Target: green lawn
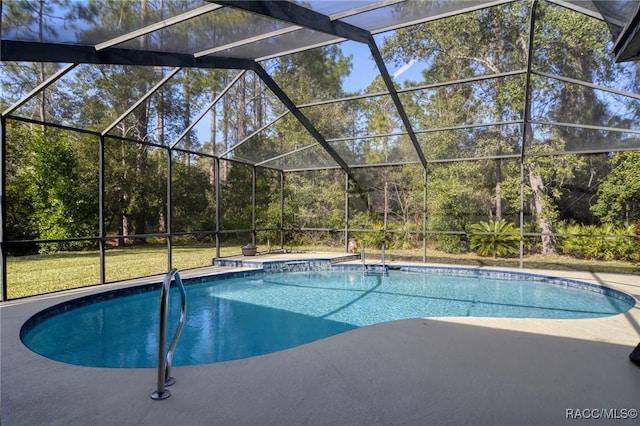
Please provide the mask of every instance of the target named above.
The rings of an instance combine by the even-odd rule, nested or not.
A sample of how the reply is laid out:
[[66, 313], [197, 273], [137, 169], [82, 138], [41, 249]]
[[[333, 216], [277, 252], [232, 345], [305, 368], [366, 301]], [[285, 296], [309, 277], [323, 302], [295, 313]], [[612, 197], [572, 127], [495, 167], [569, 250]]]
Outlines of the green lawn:
[[[7, 275], [8, 295], [10, 299], [99, 284], [99, 251], [83, 251], [16, 257], [9, 257], [7, 261]], [[167, 251], [165, 245], [147, 244], [122, 248], [108, 248], [106, 259], [106, 278], [108, 282], [165, 273], [167, 269]], [[632, 274], [640, 274], [640, 265], [623, 262], [588, 261], [562, 256], [529, 256], [524, 259], [524, 267], [535, 269], [578, 270]], [[181, 270], [211, 265], [216, 253], [211, 244], [174, 245], [173, 256], [173, 266]], [[518, 258], [504, 259], [483, 258], [473, 254], [464, 254], [452, 255], [430, 249], [427, 252], [427, 262], [480, 266], [498, 266], [519, 267]], [[402, 260], [422, 261], [422, 250], [388, 250], [386, 253], [387, 261]], [[295, 250], [343, 252], [343, 247], [313, 246], [290, 247]], [[221, 257], [241, 254], [241, 249], [239, 245], [221, 248]], [[380, 258], [380, 250], [367, 249], [366, 256], [370, 259]], [[266, 251], [266, 247], [258, 247], [258, 251]]]
[[[8, 298], [15, 298], [98, 284], [100, 279], [99, 251], [70, 252], [16, 257], [8, 257], [7, 269]], [[106, 281], [110, 282], [165, 273], [168, 265], [166, 245], [149, 244], [122, 248], [111, 248], [107, 250], [105, 264]], [[215, 248], [207, 245], [174, 246], [172, 258], [173, 266], [179, 269], [186, 269], [211, 265], [216, 253]], [[240, 247], [221, 248], [221, 257], [240, 253]]]

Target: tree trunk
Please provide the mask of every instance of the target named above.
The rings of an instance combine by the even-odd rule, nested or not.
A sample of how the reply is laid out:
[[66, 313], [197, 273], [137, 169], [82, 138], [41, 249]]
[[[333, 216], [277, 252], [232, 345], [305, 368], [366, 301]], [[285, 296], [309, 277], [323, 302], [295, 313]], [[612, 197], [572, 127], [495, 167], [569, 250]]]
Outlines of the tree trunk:
[[553, 229], [552, 222], [546, 215], [548, 207], [545, 195], [545, 189], [542, 176], [537, 174], [535, 168], [535, 164], [530, 164], [528, 172], [530, 186], [534, 196], [534, 213], [541, 232], [542, 244], [542, 255], [557, 255], [556, 243], [553, 235]]
[[[118, 223], [118, 234], [121, 236], [118, 240], [118, 247], [124, 247], [126, 244], [125, 238], [128, 234], [128, 220], [127, 213], [129, 201], [129, 193], [123, 188], [126, 188], [127, 172], [126, 153], [125, 153], [123, 144], [121, 141], [121, 147], [120, 158], [122, 170], [121, 174], [119, 175], [121, 191], [118, 198], [118, 203], [120, 210], [120, 217]], [[121, 134], [126, 137], [126, 132], [124, 129]]]
[[252, 107], [253, 114], [253, 124], [254, 128], [259, 128], [262, 124], [262, 102], [259, 82], [257, 78], [253, 78], [252, 83], [253, 83], [252, 88], [253, 109]]
[[[147, 179], [146, 150], [146, 146], [139, 144], [136, 151], [135, 181], [136, 187], [133, 192], [139, 195], [134, 209], [133, 219], [134, 235], [146, 234], [146, 226], [148, 210], [147, 200], [143, 183]], [[136, 239], [135, 242], [143, 244], [146, 243], [146, 239], [142, 238], [140, 239]], [[144, 121], [146, 124], [148, 115], [147, 117], [145, 114]]]
[[[163, 91], [159, 91], [159, 99], [158, 103], [156, 107], [156, 118], [157, 124], [158, 144], [164, 146], [165, 144], [165, 134], [164, 130], [165, 126], [164, 119], [164, 104], [165, 100]], [[157, 67], [156, 71], [157, 70], [159, 78], [163, 78], [164, 74], [162, 67]]]
[[495, 192], [495, 216], [496, 220], [500, 220], [502, 219], [502, 215], [501, 188], [501, 183], [499, 180], [497, 183], [496, 181]]

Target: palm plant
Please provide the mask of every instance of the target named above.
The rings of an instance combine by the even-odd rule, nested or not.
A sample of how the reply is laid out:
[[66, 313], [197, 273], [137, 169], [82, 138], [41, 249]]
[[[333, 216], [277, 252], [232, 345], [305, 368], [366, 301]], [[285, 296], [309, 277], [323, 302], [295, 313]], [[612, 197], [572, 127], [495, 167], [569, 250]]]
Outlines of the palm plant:
[[518, 247], [519, 239], [518, 230], [514, 224], [502, 219], [496, 220], [492, 219], [488, 221], [482, 221], [478, 223], [467, 226], [467, 235], [469, 239], [471, 249], [481, 256], [504, 257], [518, 253]]

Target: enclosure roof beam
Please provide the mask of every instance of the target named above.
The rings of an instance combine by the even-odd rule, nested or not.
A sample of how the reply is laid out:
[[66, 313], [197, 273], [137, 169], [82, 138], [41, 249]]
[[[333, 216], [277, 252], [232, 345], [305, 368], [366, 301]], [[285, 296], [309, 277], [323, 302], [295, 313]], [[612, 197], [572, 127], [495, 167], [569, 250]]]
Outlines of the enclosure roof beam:
[[262, 161], [257, 163], [256, 162], [256, 166], [262, 166], [269, 163], [286, 157], [314, 147], [318, 146], [318, 143], [314, 143], [309, 145], [298, 148], [293, 150]]
[[[332, 20], [327, 16], [287, 1], [272, 1], [268, 2], [254, 1], [214, 1], [217, 3], [251, 12], [287, 22], [317, 31], [363, 43], [369, 47], [405, 127], [408, 132], [418, 156], [425, 168], [427, 163], [394, 85], [371, 33], [366, 30], [338, 20]], [[350, 174], [349, 167], [339, 155], [317, 131], [309, 122], [310, 128], [301, 120], [301, 116], [308, 122], [306, 118], [291, 101], [291, 105], [295, 110], [289, 108], [292, 112], [345, 171]], [[282, 95], [286, 96], [278, 86]]]
[[393, 101], [397, 111], [402, 121], [417, 154], [424, 168], [427, 168], [427, 163], [426, 158], [421, 148], [408, 116], [400, 99], [394, 83], [388, 71], [381, 54], [373, 38], [373, 36], [369, 35], [368, 44], [374, 60], [379, 70], [381, 76]]
[[616, 89], [592, 83], [585, 81], [562, 76], [539, 71], [531, 70], [532, 74], [538, 75], [559, 81], [561, 81], [589, 88], [614, 94], [635, 99], [640, 101], [640, 94], [630, 92]]
[[[600, 20], [604, 20], [603, 16], [597, 9], [593, 10], [586, 7], [581, 6], [578, 2], [571, 1], [557, 0], [549, 0], [550, 3], [554, 3], [558, 5], [575, 11], [583, 14]], [[617, 25], [624, 26], [625, 22], [613, 21]]]
[[79, 64], [68, 64], [60, 69], [55, 73], [49, 77], [39, 84], [26, 95], [3, 112], [2, 115], [5, 116], [11, 114], [38, 94], [43, 90], [50, 85], [54, 83], [78, 65]]
[[122, 35], [117, 37], [95, 45], [97, 50], [101, 50], [137, 38], [155, 31], [163, 29], [173, 25], [177, 24], [213, 11], [222, 7], [221, 5], [213, 4], [209, 4], [178, 15], [159, 22]]
[[188, 68], [224, 69], [252, 69], [256, 61], [248, 59], [207, 56], [196, 58], [191, 54], [130, 49], [110, 47], [98, 51], [94, 46], [7, 40], [0, 40], [0, 55], [3, 61], [48, 62], [117, 65], [177, 67]]
[[361, 6], [342, 12], [330, 15], [330, 19], [333, 20], [341, 19], [356, 15], [389, 6], [406, 1], [407, 0], [385, 0], [377, 2], [371, 4], [365, 3]]
[[422, 90], [427, 90], [437, 88], [483, 81], [488, 80], [493, 80], [505, 77], [524, 75], [528, 72], [526, 69], [517, 70], [483, 75], [459, 79], [451, 80], [408, 87], [398, 90], [398, 93], [412, 92]]
[[120, 116], [105, 129], [101, 134], [103, 136], [107, 134], [114, 128], [132, 112], [148, 99], [150, 97], [161, 87], [178, 72], [183, 68], [175, 68], [170, 72], [160, 81], [155, 85], [143, 96], [137, 101]]
[[[489, 1], [466, 2], [471, 4], [467, 7], [456, 8], [455, 10], [443, 13], [423, 17], [410, 21], [406, 21], [375, 29], [372, 33], [374, 34], [378, 34], [398, 29], [399, 28], [408, 27], [424, 23], [438, 20], [454, 16], [458, 16], [475, 11], [485, 9], [504, 4], [511, 3], [523, 0], [501, 0]], [[457, 0], [449, 0], [453, 2]]]
[[[640, 135], [640, 130], [636, 129], [628, 129], [616, 127], [603, 126], [583, 124], [578, 123], [558, 122], [554, 121], [532, 120], [527, 120], [527, 122], [532, 124], [539, 125], [558, 127], [564, 127], [580, 129], [587, 129], [591, 130], [611, 132], [633, 134]], [[608, 147], [605, 149], [610, 149], [613, 147]]]
[[257, 74], [269, 88], [280, 100], [286, 107], [311, 135], [349, 176], [355, 183], [356, 181], [351, 172], [350, 168], [344, 160], [325, 139], [304, 114], [298, 109], [294, 103], [271, 77], [260, 64], [256, 64], [255, 71]]
[[243, 10], [286, 22], [320, 32], [359, 42], [366, 43], [370, 36], [369, 32], [363, 29], [341, 21], [333, 20], [328, 16], [298, 5], [288, 1], [262, 1], [206, 0], [208, 1]]
[[[215, 53], [256, 42], [303, 29], [301, 25], [293, 25], [277, 30], [223, 45], [222, 45], [193, 54], [197, 57]], [[329, 19], [333, 21], [391, 5], [405, 1], [406, 0], [384, 0], [377, 3], [369, 4], [330, 16]], [[326, 41], [315, 45], [311, 45], [301, 48], [279, 53], [275, 56], [281, 56], [299, 51], [334, 43], [345, 38], [341, 38], [337, 40]], [[255, 59], [258, 61], [271, 58], [271, 55]]]
[[293, 25], [281, 29], [269, 32], [252, 37], [244, 39], [234, 42], [222, 45], [194, 53], [194, 57], [199, 57], [212, 54], [233, 48], [249, 44], [255, 42], [268, 39], [302, 29], [303, 28], [299, 26]]
[[270, 121], [254, 131], [243, 139], [234, 145], [229, 148], [221, 154], [220, 153], [220, 158], [224, 158], [231, 152], [259, 133], [268, 128], [275, 123], [288, 114], [290, 113], [287, 109], [286, 111], [281, 114], [274, 119]]
[[232, 81], [226, 86], [200, 114], [193, 122], [189, 124], [170, 146], [172, 149], [176, 147], [188, 133], [192, 130], [217, 103], [246, 72], [246, 69], [237, 74]]

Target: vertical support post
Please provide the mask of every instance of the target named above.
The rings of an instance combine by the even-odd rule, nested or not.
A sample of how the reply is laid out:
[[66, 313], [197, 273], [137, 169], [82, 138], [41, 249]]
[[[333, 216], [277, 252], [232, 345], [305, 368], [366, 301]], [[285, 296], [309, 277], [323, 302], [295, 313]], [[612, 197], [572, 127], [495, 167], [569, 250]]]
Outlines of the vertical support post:
[[349, 190], [348, 192], [349, 184], [349, 176], [345, 172], [345, 182], [344, 186], [345, 192], [344, 190], [345, 196], [345, 228], [344, 232], [345, 246], [345, 252], [348, 253], [349, 251], [349, 221]]
[[285, 173], [281, 169], [280, 174], [280, 249], [284, 249], [284, 199], [285, 177]]
[[423, 170], [423, 219], [422, 223], [423, 241], [423, 263], [426, 263], [427, 233], [427, 170], [425, 167]]
[[520, 169], [521, 173], [520, 190], [520, 242], [519, 265], [522, 269], [524, 265], [524, 183], [524, 167], [525, 147], [527, 140], [533, 136], [529, 134], [531, 101], [530, 99], [531, 79], [531, 73], [533, 53], [533, 48], [535, 36], [535, 24], [536, 16], [535, 11], [537, 4], [537, 0], [532, 0], [531, 5], [529, 24], [529, 33], [527, 50], [527, 57], [524, 93], [523, 120], [522, 137], [520, 159]]
[[216, 231], [215, 235], [216, 239], [216, 258], [220, 258], [220, 199], [220, 159], [216, 156], [214, 161], [215, 185], [215, 227]]
[[6, 268], [7, 264], [6, 241], [6, 172], [6, 118], [3, 114], [0, 118], [0, 173], [1, 175], [0, 190], [0, 269], [1, 290], [0, 293], [0, 302], [7, 300], [7, 275]]
[[106, 192], [105, 187], [105, 136], [100, 134], [99, 145], [99, 236], [100, 278], [100, 284], [106, 284], [106, 234], [104, 212], [105, 214], [105, 196]]
[[252, 221], [251, 225], [252, 233], [252, 245], [256, 246], [256, 192], [257, 169], [255, 165], [252, 168]]
[[524, 165], [521, 161], [520, 166], [520, 210], [519, 219], [520, 233], [519, 256], [519, 268], [524, 268], [524, 258], [523, 260], [524, 252]]
[[167, 235], [167, 271], [171, 271], [173, 267], [172, 260], [172, 155], [173, 151], [170, 147], [167, 151], [167, 170], [166, 195], [167, 199], [166, 206], [166, 214], [165, 231]]

